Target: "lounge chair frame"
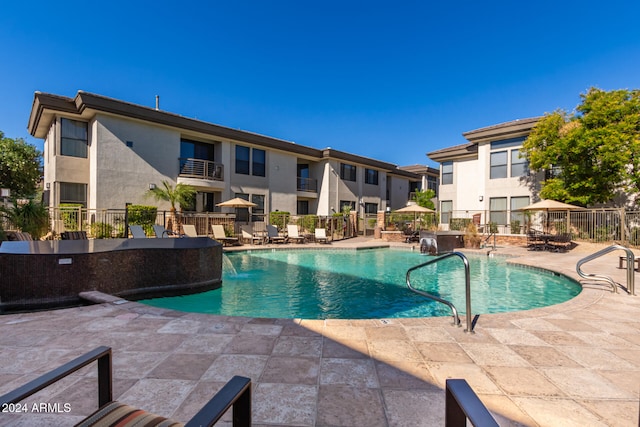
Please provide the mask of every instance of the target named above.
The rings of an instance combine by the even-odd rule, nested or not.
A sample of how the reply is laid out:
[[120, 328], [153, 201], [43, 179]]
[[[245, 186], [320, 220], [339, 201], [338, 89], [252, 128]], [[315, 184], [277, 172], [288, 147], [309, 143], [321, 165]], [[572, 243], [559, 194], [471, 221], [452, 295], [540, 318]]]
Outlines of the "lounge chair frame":
[[218, 241], [224, 245], [224, 246], [229, 245], [239, 245], [239, 239], [235, 237], [227, 237], [224, 231], [224, 227], [220, 224], [211, 224], [211, 228], [214, 236], [214, 239]]
[[[0, 397], [0, 406], [3, 407], [8, 404], [15, 404], [90, 364], [97, 361], [98, 373], [98, 406], [101, 408], [112, 402], [113, 387], [112, 378], [112, 351], [110, 347], [101, 346], [55, 369]], [[243, 427], [251, 425], [251, 379], [235, 375], [186, 425], [187, 427], [202, 426], [213, 426], [233, 405], [233, 425]]]

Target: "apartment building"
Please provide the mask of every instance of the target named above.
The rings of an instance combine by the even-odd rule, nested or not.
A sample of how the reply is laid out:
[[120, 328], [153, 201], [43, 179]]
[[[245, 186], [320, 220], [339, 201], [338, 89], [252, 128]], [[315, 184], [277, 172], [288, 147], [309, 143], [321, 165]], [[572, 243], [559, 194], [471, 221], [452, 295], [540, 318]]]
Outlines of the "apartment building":
[[158, 204], [161, 210], [169, 206], [144, 197], [148, 190], [166, 180], [173, 184], [182, 183], [192, 185], [197, 191], [195, 203], [189, 210], [200, 212], [233, 211], [227, 208], [221, 209], [216, 204], [234, 197], [242, 197], [256, 204], [253, 214], [283, 211], [299, 214], [329, 215], [348, 206], [362, 214], [404, 207], [411, 191], [420, 187], [422, 177], [393, 164], [329, 148], [318, 149], [250, 132], [225, 127], [160, 110], [81, 91], [73, 98], [39, 92], [35, 93], [28, 126], [31, 135], [44, 140], [44, 174], [45, 197], [50, 207], [64, 203], [79, 203], [90, 209], [123, 208], [126, 203], [143, 204]]
[[465, 218], [478, 213], [482, 214], [481, 223], [494, 222], [499, 225], [505, 226], [515, 219], [522, 221], [522, 213], [516, 210], [533, 202], [533, 195], [539, 191], [539, 183], [543, 177], [539, 174], [533, 174], [529, 171], [526, 159], [520, 156], [523, 143], [541, 116], [511, 121], [462, 133], [467, 143], [427, 153], [429, 158], [440, 164], [439, 207], [441, 214], [440, 223], [445, 229], [452, 215]]

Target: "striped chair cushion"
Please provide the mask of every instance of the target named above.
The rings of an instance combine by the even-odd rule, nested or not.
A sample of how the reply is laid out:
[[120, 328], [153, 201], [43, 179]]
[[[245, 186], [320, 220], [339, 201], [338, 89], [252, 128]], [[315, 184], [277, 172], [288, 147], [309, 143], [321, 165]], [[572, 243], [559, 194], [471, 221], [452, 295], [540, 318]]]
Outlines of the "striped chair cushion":
[[100, 409], [75, 426], [78, 427], [101, 427], [105, 426], [114, 427], [175, 427], [183, 426], [184, 424], [134, 408], [125, 404], [117, 402], [111, 402]]

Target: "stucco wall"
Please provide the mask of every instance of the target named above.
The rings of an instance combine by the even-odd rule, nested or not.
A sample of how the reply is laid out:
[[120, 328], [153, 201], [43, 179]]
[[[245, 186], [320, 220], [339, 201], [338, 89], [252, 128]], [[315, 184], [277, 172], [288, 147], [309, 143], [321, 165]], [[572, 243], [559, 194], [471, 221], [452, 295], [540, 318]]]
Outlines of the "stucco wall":
[[[161, 185], [162, 180], [168, 180], [173, 186], [179, 170], [180, 134], [175, 131], [103, 115], [98, 115], [93, 126], [96, 135], [90, 148], [92, 161], [95, 159], [95, 174], [92, 174], [90, 189], [91, 199], [90, 208], [123, 208], [127, 202], [138, 204], [153, 204], [164, 210], [169, 208], [168, 203], [156, 201], [145, 196], [151, 184]], [[127, 146], [127, 141], [131, 141], [131, 147]]]

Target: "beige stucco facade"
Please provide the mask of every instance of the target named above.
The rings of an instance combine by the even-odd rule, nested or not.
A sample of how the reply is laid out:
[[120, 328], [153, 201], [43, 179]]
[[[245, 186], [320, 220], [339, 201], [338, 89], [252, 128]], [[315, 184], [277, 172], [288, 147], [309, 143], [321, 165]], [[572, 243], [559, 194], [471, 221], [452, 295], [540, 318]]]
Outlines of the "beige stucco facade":
[[[150, 199], [146, 195], [151, 186], [160, 186], [163, 181], [193, 185], [198, 190], [194, 210], [233, 212], [229, 208], [219, 209], [215, 204], [239, 195], [264, 202], [264, 213], [279, 211], [327, 215], [340, 210], [341, 203], [350, 202], [359, 213], [364, 213], [365, 206], [379, 210], [396, 209], [406, 205], [410, 190], [421, 180], [420, 176], [389, 163], [327, 148], [315, 149], [290, 142], [187, 118], [166, 112], [80, 91], [74, 98], [36, 92], [29, 122], [29, 130], [32, 135], [45, 140], [45, 187], [50, 207], [68, 200], [70, 191], [88, 209], [124, 208], [126, 203], [155, 205], [162, 209], [169, 209], [168, 204]], [[188, 158], [181, 158], [184, 143], [207, 153]], [[61, 147], [83, 147], [86, 143], [86, 153], [62, 154]], [[341, 176], [342, 165], [355, 169], [355, 181]], [[377, 177], [377, 183], [365, 183], [366, 170]], [[63, 129], [62, 122], [80, 128], [75, 134]], [[243, 157], [248, 152], [248, 160], [236, 157], [239, 151]]]
[[[537, 117], [504, 123], [464, 133], [468, 143], [428, 153], [429, 157], [440, 164], [439, 211], [452, 211], [452, 217], [468, 217], [478, 213], [482, 214], [481, 223], [487, 223], [497, 218], [506, 218], [501, 225], [506, 227], [510, 220], [512, 212], [517, 212], [515, 208], [531, 203], [536, 196], [541, 177], [530, 172], [519, 155], [522, 144], [539, 119]], [[443, 174], [452, 170], [452, 179], [446, 180]], [[497, 169], [496, 176], [492, 176], [492, 168]], [[441, 224], [442, 228], [446, 228], [448, 224]]]

